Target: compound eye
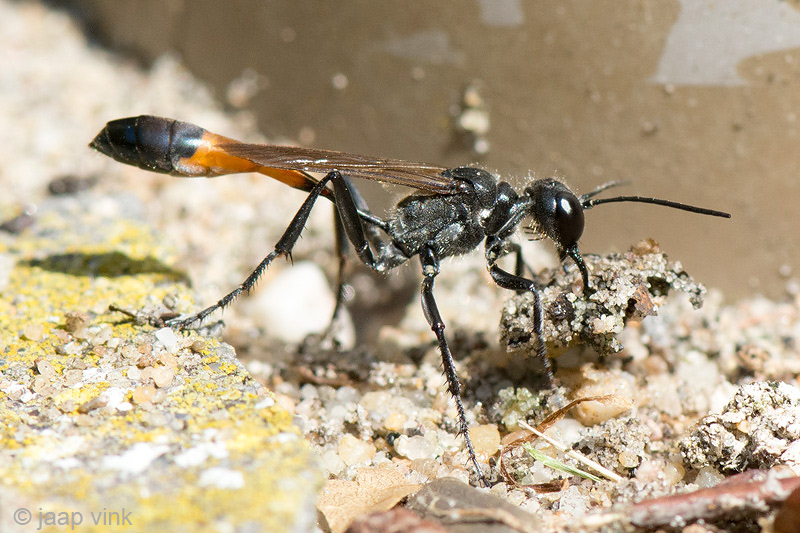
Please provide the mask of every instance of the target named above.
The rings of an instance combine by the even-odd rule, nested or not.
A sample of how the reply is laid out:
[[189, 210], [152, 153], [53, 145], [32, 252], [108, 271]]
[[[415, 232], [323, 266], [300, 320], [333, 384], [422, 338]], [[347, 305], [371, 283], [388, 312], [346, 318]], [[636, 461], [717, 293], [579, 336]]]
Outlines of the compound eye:
[[582, 205], [579, 200], [574, 194], [567, 192], [563, 192], [555, 195], [555, 209], [554, 218], [555, 226], [558, 237], [559, 244], [565, 248], [577, 243], [583, 233], [584, 225], [584, 217]]

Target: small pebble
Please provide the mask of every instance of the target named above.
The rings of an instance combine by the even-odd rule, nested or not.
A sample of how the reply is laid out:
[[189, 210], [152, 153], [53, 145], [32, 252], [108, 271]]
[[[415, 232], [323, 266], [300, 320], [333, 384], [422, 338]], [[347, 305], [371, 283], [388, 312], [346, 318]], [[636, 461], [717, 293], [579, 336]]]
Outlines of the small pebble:
[[194, 340], [190, 346], [190, 350], [195, 353], [200, 353], [208, 348], [205, 342], [201, 340]]
[[420, 459], [411, 461], [409, 468], [412, 472], [419, 474], [429, 479], [436, 479], [443, 476], [443, 472], [445, 468], [440, 460], [427, 458], [429, 459]]
[[130, 379], [136, 381], [142, 379], [142, 370], [135, 366], [129, 366], [127, 369], [126, 376]]
[[70, 312], [65, 314], [65, 330], [71, 334], [74, 338], [81, 339], [88, 338], [88, 331], [87, 329], [90, 319], [88, 314], [80, 312]]
[[409, 437], [403, 434], [394, 441], [394, 447], [398, 454], [412, 460], [430, 458], [436, 456], [436, 445], [420, 435]]
[[175, 356], [168, 352], [164, 352], [159, 355], [158, 360], [166, 367], [172, 368], [176, 368], [178, 364], [178, 360]]
[[63, 413], [67, 414], [72, 413], [76, 410], [77, 406], [73, 399], [67, 399], [58, 406], [58, 409]]
[[618, 460], [621, 466], [625, 468], [634, 468], [639, 465], [640, 461], [640, 457], [636, 454], [628, 451], [623, 451], [618, 454]]
[[82, 352], [82, 348], [79, 342], [72, 341], [67, 343], [60, 345], [56, 347], [56, 352], [60, 355], [77, 355]]
[[586, 426], [591, 426], [611, 419], [629, 410], [635, 406], [634, 396], [635, 396], [631, 380], [627, 379], [621, 375], [610, 372], [596, 372], [579, 388], [573, 393], [575, 398], [581, 398], [594, 396], [615, 395], [615, 397], [602, 402], [596, 401], [589, 401], [579, 404], [574, 410], [574, 417]]
[[715, 486], [724, 479], [724, 476], [712, 467], [708, 466], [701, 468], [696, 477], [695, 482], [699, 488], [709, 488]]
[[348, 466], [356, 464], [362, 464], [369, 463], [376, 452], [376, 447], [371, 443], [362, 441], [351, 435], [345, 435], [339, 442], [337, 449], [338, 454], [342, 461]]
[[146, 367], [141, 370], [140, 379], [142, 381], [153, 380], [154, 376], [155, 368], [151, 366], [147, 366], [149, 367]]
[[78, 407], [78, 413], [82, 414], [86, 414], [94, 410], [105, 406], [108, 402], [107, 398], [101, 395], [85, 402]]
[[180, 343], [178, 338], [172, 329], [167, 327], [157, 330], [154, 334], [156, 338], [165, 348], [169, 352], [174, 352], [180, 347]]
[[360, 393], [354, 388], [350, 386], [341, 386], [336, 391], [336, 400], [341, 403], [357, 403], [360, 397]]
[[384, 428], [390, 431], [400, 431], [407, 420], [407, 416], [402, 413], [393, 413], [386, 417], [384, 424]]
[[147, 403], [152, 403], [152, 399], [154, 395], [156, 390], [153, 385], [144, 385], [135, 388], [132, 392], [132, 399], [135, 404], [141, 405]]
[[59, 328], [51, 330], [52, 333], [59, 342], [66, 343], [72, 340], [68, 332]]
[[574, 486], [574, 485], [559, 493], [559, 512], [568, 516], [577, 517], [585, 514], [590, 507], [590, 503], [587, 497], [583, 494], [581, 492], [578, 486]]
[[[392, 395], [386, 391], [381, 390], [379, 391], [370, 391], [365, 393], [359, 401], [360, 406], [369, 411], [375, 411], [386, 405], [391, 405]], [[309, 385], [304, 387], [301, 391], [305, 398], [318, 396], [318, 391]]]
[[123, 344], [118, 351], [124, 358], [132, 360], [138, 360], [140, 354], [132, 344]]
[[154, 404], [159, 404], [165, 401], [167, 397], [167, 396], [166, 392], [162, 389], [157, 389], [152, 396], [150, 401]]
[[675, 485], [683, 479], [685, 475], [685, 469], [683, 466], [681, 461], [668, 461], [664, 469], [664, 477], [667, 482], [671, 485]]
[[124, 403], [128, 403], [128, 409], [130, 409], [130, 404], [126, 400], [128, 395], [126, 391], [119, 387], [112, 387], [105, 390], [101, 393], [101, 398], [104, 398], [108, 407], [118, 409], [120, 404]]
[[327, 450], [322, 455], [322, 462], [325, 469], [332, 475], [336, 475], [342, 472], [347, 467], [344, 463], [337, 452], [333, 450]]
[[482, 455], [493, 456], [500, 448], [500, 443], [501, 439], [499, 431], [496, 425], [492, 424], [486, 424], [470, 428], [469, 433], [476, 453]]
[[[274, 402], [281, 406], [285, 410], [292, 413], [295, 411], [296, 404], [294, 399], [287, 395], [275, 393], [275, 398]], [[258, 410], [258, 403], [256, 407]], [[259, 402], [260, 404], [264, 402]]]
[[645, 239], [635, 244], [630, 250], [635, 254], [642, 256], [650, 254], [660, 253], [660, 248], [658, 242], [652, 239]]
[[665, 460], [658, 458], [654, 458], [652, 459], [644, 460], [637, 469], [635, 473], [635, 476], [638, 481], [642, 483], [654, 483], [662, 476], [665, 468]]
[[88, 367], [87, 362], [80, 358], [73, 357], [68, 359], [65, 365], [67, 368], [80, 370], [84, 370]]
[[35, 377], [32, 387], [31, 387], [34, 392], [43, 396], [47, 396], [55, 391], [50, 382], [50, 378], [46, 376], [40, 375]]
[[593, 333], [599, 335], [606, 333], [619, 333], [622, 329], [622, 324], [621, 320], [616, 320], [614, 316], [610, 315], [605, 315], [603, 316], [592, 319], [591, 324]]
[[156, 357], [151, 353], [146, 353], [139, 356], [136, 360], [136, 366], [143, 369], [150, 368], [156, 363]]
[[36, 366], [37, 370], [41, 376], [47, 378], [48, 380], [54, 378], [57, 374], [52, 364], [48, 361], [44, 359], [38, 359], [36, 362]]
[[93, 345], [100, 345], [107, 344], [111, 340], [113, 335], [113, 331], [111, 327], [107, 325], [102, 325], [99, 330], [95, 332], [91, 335], [90, 340]]
[[42, 324], [29, 324], [24, 328], [23, 333], [23, 337], [28, 340], [33, 341], [39, 341], [42, 337], [44, 332], [44, 328]]
[[618, 401], [616, 400], [605, 402], [590, 401], [582, 404], [575, 408], [575, 418], [585, 425], [590, 426], [604, 422], [613, 418], [631, 409], [634, 405], [633, 400], [629, 398], [620, 397]]
[[93, 350], [96, 355], [101, 358], [112, 357], [116, 361], [122, 358], [113, 352], [113, 351], [102, 345], [93, 345]]
[[13, 401], [17, 401], [25, 403], [29, 401], [35, 396], [35, 393], [19, 384], [15, 384], [17, 385], [10, 387], [5, 390], [6, 398]]
[[172, 382], [175, 375], [174, 369], [167, 367], [156, 367], [153, 373], [152, 377], [155, 383], [159, 388], [163, 388], [169, 386]]

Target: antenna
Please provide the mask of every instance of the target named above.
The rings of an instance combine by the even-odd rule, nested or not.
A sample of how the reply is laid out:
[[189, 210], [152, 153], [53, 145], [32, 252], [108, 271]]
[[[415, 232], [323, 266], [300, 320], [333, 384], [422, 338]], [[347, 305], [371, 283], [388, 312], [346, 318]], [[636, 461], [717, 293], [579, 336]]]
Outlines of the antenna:
[[588, 193], [581, 195], [579, 199], [584, 210], [588, 210], [597, 205], [616, 202], [635, 202], [653, 204], [674, 208], [694, 213], [725, 218], [731, 218], [731, 214], [724, 212], [690, 205], [677, 202], [650, 197], [636, 196], [621, 196], [608, 198], [592, 199], [592, 197], [612, 187], [627, 183], [623, 181], [613, 181], [603, 185]]

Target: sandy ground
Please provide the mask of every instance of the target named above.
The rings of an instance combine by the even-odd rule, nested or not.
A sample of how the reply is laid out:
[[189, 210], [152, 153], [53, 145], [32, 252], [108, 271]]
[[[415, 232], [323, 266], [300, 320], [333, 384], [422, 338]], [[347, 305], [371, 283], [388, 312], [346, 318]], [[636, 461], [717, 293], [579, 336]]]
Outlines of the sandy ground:
[[[545, 387], [541, 365], [531, 357], [530, 302], [491, 286], [480, 254], [445, 263], [435, 291], [456, 358], [473, 439], [492, 493], [536, 516], [526, 527], [545, 530], [656, 527], [676, 526], [704, 517], [724, 530], [757, 530], [770, 527], [774, 512], [745, 503], [723, 516], [701, 515], [691, 497], [682, 523], [660, 513], [656, 498], [717, 487], [709, 501], [728, 496], [722, 483], [728, 476], [755, 469], [770, 471], [768, 480], [791, 479], [798, 473], [800, 420], [798, 289], [790, 286], [782, 301], [754, 298], [729, 305], [721, 293], [706, 294], [676, 263], [667, 263], [654, 243], [630, 243], [634, 251], [610, 258], [586, 257], [600, 290], [586, 303], [575, 269], [543, 271], [548, 349], [556, 358], [554, 387]], [[314, 447], [331, 481], [319, 505], [326, 527], [340, 531], [352, 517], [387, 508], [431, 480], [449, 476], [476, 484], [461, 439], [454, 434], [457, 414], [446, 390], [437, 348], [418, 304], [416, 263], [383, 280], [352, 270], [352, 315], [344, 318], [337, 347], [308, 335], [324, 329], [334, 300], [329, 282], [335, 275], [328, 205], [316, 210], [294, 255], [294, 267], [270, 268], [253, 296], [225, 311], [223, 339], [232, 344], [252, 375], [272, 389]], [[4, 21], [4, 67], [0, 76], [0, 144], [3, 222], [29, 212], [48, 197], [48, 183], [67, 175], [91, 181], [92, 195], [130, 194], [134, 217], [156, 230], [153, 244], [169, 248], [173, 268], [186, 272], [200, 304], [209, 303], [238, 284], [270, 249], [304, 196], [259, 176], [244, 175], [212, 180], [181, 180], [125, 167], [91, 152], [86, 146], [107, 120], [143, 113], [179, 117], [230, 137], [262, 142], [247, 114], [230, 114], [172, 58], [165, 57], [146, 72], [120, 57], [92, 47], [66, 17], [35, 4], [0, 2], [0, 16]], [[574, 399], [612, 394], [612, 398], [580, 405], [550, 427], [547, 433], [603, 465], [620, 478], [591, 480], [545, 466], [519, 445], [499, 452], [520, 434], [520, 422], [536, 424]], [[557, 265], [548, 248], [524, 242], [525, 258], [535, 272]], [[554, 447], [537, 441], [534, 446], [545, 455], [563, 457]], [[491, 515], [486, 520], [514, 527], [513, 520]], [[751, 479], [744, 490], [756, 491], [763, 479]], [[787, 496], [783, 494], [766, 500], [773, 509]]]

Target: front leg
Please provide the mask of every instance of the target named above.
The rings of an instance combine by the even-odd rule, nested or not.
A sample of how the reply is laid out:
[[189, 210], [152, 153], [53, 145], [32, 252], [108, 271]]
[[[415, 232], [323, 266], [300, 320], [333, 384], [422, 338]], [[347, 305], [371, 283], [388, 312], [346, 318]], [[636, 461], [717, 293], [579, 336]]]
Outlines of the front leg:
[[540, 293], [535, 282], [519, 275], [512, 274], [500, 268], [497, 264], [497, 260], [501, 255], [506, 245], [503, 240], [493, 237], [487, 237], [485, 247], [485, 255], [487, 263], [487, 268], [494, 282], [500, 287], [517, 292], [530, 292], [533, 296], [534, 301], [533, 305], [534, 313], [533, 321], [534, 325], [534, 332], [537, 338], [536, 343], [536, 354], [545, 370], [548, 381], [552, 383], [553, 377], [552, 365], [548, 357], [543, 332], [543, 313]]
[[512, 243], [508, 243], [508, 249], [509, 253], [513, 253], [515, 258], [515, 267], [514, 274], [517, 276], [523, 276], [526, 269], [531, 275], [536, 275], [531, 268], [524, 260], [522, 253], [521, 244], [514, 242], [510, 242]]

